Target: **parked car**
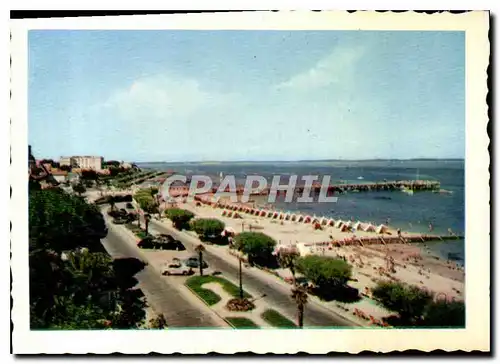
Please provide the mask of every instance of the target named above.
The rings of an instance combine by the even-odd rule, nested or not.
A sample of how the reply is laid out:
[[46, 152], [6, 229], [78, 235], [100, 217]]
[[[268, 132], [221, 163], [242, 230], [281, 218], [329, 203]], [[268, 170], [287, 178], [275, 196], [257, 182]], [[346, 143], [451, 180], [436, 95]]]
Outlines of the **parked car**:
[[167, 238], [160, 236], [152, 236], [152, 235], [144, 238], [138, 243], [138, 247], [146, 249], [170, 250], [175, 250], [180, 251], [187, 250], [184, 246], [180, 241], [176, 240], [168, 240]]
[[170, 263], [164, 266], [161, 271], [162, 275], [183, 275], [185, 276], [190, 275], [194, 273], [193, 269], [191, 267], [187, 266], [178, 260], [175, 260]]
[[161, 249], [168, 250], [173, 250], [182, 251], [186, 250], [186, 249], [183, 244], [179, 241], [177, 240], [172, 241], [162, 242], [160, 245]]
[[119, 217], [115, 218], [111, 221], [115, 224], [125, 224], [129, 222], [129, 219], [125, 217]]
[[[192, 268], [199, 268], [199, 261], [198, 257], [190, 257], [184, 261], [184, 264]], [[203, 268], [208, 268], [208, 264], [203, 259], [202, 265], [203, 263]]]

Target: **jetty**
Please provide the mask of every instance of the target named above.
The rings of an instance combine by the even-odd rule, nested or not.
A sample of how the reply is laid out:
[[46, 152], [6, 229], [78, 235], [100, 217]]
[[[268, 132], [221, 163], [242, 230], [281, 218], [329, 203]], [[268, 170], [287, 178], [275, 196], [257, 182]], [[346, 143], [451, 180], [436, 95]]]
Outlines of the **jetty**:
[[[364, 183], [339, 183], [329, 184], [326, 190], [328, 196], [350, 192], [388, 191], [399, 191], [403, 190], [415, 192], [420, 191], [431, 191], [436, 192], [440, 191], [440, 182], [429, 180], [399, 180], [395, 181], [372, 182]], [[189, 185], [176, 186], [170, 186], [169, 195], [175, 197], [179, 196], [184, 197], [189, 195]], [[311, 194], [319, 194], [322, 187], [320, 183], [316, 183], [311, 186]], [[250, 194], [256, 196], [268, 196], [271, 192], [271, 188], [268, 187], [259, 192]], [[293, 193], [296, 197], [302, 194], [305, 187], [297, 184], [294, 189]], [[236, 195], [242, 195], [244, 191], [244, 185], [236, 185]], [[277, 190], [277, 196], [285, 196], [288, 192], [285, 190]], [[217, 192], [219, 186], [213, 186], [209, 192], [213, 194]], [[229, 185], [223, 192], [230, 192]], [[207, 192], [202, 193], [206, 194]]]
[[[226, 217], [235, 218], [240, 218], [241, 213], [274, 220], [313, 225], [315, 229], [334, 228], [351, 235], [347, 235], [341, 239], [332, 239], [322, 242], [307, 243], [318, 247], [325, 246], [334, 247], [356, 245], [363, 246], [375, 244], [385, 245], [390, 244], [401, 244], [420, 243], [434, 241], [455, 240], [464, 239], [464, 236], [451, 233], [448, 235], [424, 234], [414, 233], [398, 233], [392, 229], [383, 224], [376, 226], [370, 223], [337, 219], [326, 217], [313, 216], [295, 213], [258, 208], [239, 203], [228, 203], [211, 201], [208, 197], [194, 196], [198, 204], [204, 204], [216, 209], [221, 209], [221, 215]], [[358, 231], [373, 233], [368, 236], [355, 236]]]

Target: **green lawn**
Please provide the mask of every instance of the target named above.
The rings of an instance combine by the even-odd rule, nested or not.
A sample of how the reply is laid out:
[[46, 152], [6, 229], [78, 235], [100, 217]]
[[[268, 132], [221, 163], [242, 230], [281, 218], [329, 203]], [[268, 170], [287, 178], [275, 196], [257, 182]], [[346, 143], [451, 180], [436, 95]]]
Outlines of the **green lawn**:
[[[201, 287], [203, 284], [212, 282], [219, 283], [227, 293], [235, 297], [239, 296], [239, 288], [227, 280], [221, 277], [211, 276], [192, 276], [186, 281], [186, 285], [190, 288], [205, 301], [208, 305], [212, 305], [218, 303], [221, 299], [221, 297], [209, 289], [205, 289]], [[251, 295], [244, 291], [244, 297], [251, 298]]]
[[145, 232], [136, 225], [131, 223], [128, 223], [124, 225], [140, 239], [144, 239], [147, 236]]
[[259, 328], [259, 326], [249, 319], [242, 317], [227, 317], [226, 320], [232, 324], [235, 328], [243, 328], [241, 329], [248, 328]]
[[261, 316], [264, 320], [274, 327], [285, 328], [295, 328], [297, 327], [294, 322], [291, 321], [282, 315], [278, 312], [272, 309], [267, 309], [269, 310], [264, 311]]

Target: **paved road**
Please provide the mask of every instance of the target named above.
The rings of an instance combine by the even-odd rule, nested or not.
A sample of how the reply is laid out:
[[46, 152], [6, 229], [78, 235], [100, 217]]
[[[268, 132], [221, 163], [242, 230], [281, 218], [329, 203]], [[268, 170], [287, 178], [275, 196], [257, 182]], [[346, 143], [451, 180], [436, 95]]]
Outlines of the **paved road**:
[[[261, 272], [250, 273], [248, 269], [244, 269], [243, 278], [244, 287], [249, 291], [267, 295], [264, 299], [271, 307], [277, 307], [290, 317], [296, 317], [296, 305], [294, 301], [290, 296], [291, 292], [290, 287], [271, 276], [263, 278], [258, 276], [267, 275], [269, 273]], [[310, 302], [306, 307], [304, 314], [304, 326], [311, 326], [331, 327], [336, 326], [358, 326], [356, 323], [352, 322], [314, 302]], [[239, 271], [236, 258], [234, 258], [234, 264], [219, 256], [208, 248], [204, 253], [204, 257], [211, 268], [218, 270], [234, 282], [238, 282]], [[152, 229], [160, 233], [166, 233], [183, 242], [187, 250], [193, 250], [195, 245], [199, 243], [195, 238], [152, 220], [151, 225]]]
[[[214, 315], [207, 307], [205, 311], [185, 297], [179, 290], [174, 283], [163, 277], [151, 265], [147, 265], [144, 269], [135, 276], [139, 282], [139, 286], [143, 291], [150, 305], [158, 312], [162, 312], [165, 316], [169, 327], [218, 327], [222, 325], [214, 317]], [[124, 227], [114, 225], [108, 222], [108, 234], [106, 238], [101, 241], [111, 257], [118, 258], [133, 257], [146, 262], [147, 261], [138, 248], [130, 244], [130, 238], [119, 231]]]

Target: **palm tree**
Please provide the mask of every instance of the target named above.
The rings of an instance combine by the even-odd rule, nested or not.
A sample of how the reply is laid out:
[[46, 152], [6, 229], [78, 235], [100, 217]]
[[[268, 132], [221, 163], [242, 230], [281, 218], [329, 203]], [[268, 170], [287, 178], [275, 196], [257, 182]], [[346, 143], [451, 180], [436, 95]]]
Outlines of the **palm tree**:
[[285, 251], [284, 253], [283, 251], [279, 253], [278, 258], [279, 263], [282, 268], [289, 268], [292, 274], [294, 286], [295, 284], [296, 286], [295, 268], [296, 259], [299, 257], [298, 253], [294, 252], [289, 252]]
[[304, 309], [306, 304], [307, 304], [308, 296], [306, 292], [303, 288], [300, 287], [296, 287], [292, 289], [292, 293], [291, 297], [296, 301], [298, 312], [297, 310], [298, 316], [298, 324], [299, 328], [303, 328]]
[[115, 209], [115, 201], [114, 196], [111, 196], [110, 200], [109, 198], [110, 209], [113, 210]]
[[200, 245], [196, 246], [195, 251], [198, 253], [199, 257], [199, 262], [200, 276], [203, 276], [203, 253], [206, 249], [205, 248], [202, 244], [198, 244]]
[[150, 219], [151, 219], [151, 215], [149, 213], [145, 213], [147, 214], [144, 214], [145, 226], [145, 232], [147, 236], [148, 234], [148, 230]]

